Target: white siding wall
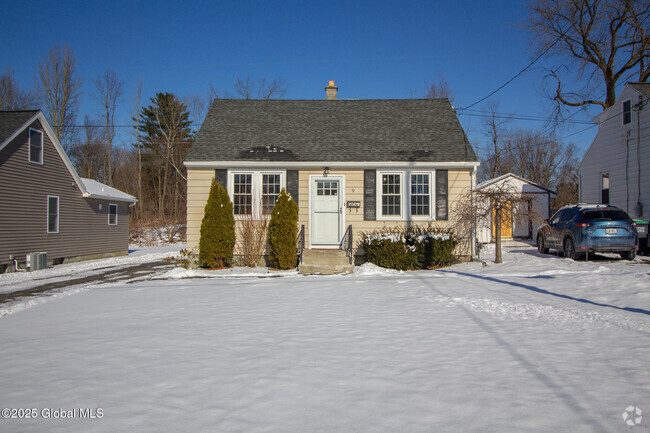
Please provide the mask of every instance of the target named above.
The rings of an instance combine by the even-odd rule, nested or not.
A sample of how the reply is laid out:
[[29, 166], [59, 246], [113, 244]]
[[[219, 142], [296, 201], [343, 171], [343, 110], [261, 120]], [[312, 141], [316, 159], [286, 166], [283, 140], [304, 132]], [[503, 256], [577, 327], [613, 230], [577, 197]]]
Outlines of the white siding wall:
[[[534, 236], [538, 228], [545, 218], [549, 218], [549, 196], [547, 191], [513, 177], [509, 177], [498, 183], [508, 182], [516, 190], [535, 197], [533, 204], [533, 212], [531, 213], [532, 231], [532, 236]], [[527, 206], [522, 205], [519, 217], [515, 216], [513, 223], [513, 237], [518, 238], [529, 237], [529, 217], [522, 214], [528, 214]], [[480, 243], [489, 243], [493, 242], [492, 235], [492, 221], [482, 221], [477, 228], [477, 238]]]
[[[601, 203], [601, 178], [603, 173], [609, 173], [610, 180], [609, 203], [621, 208], [629, 213], [632, 218], [638, 217], [634, 212], [634, 208], [639, 200], [639, 182], [640, 184], [640, 200], [644, 208], [641, 217], [646, 220], [650, 219], [650, 148], [650, 105], [644, 97], [645, 107], [640, 111], [632, 111], [632, 122], [623, 126], [622, 106], [624, 100], [631, 99], [632, 105], [638, 104], [640, 94], [628, 84], [620, 94], [616, 104], [600, 115], [600, 126], [594, 141], [585, 155], [579, 167], [580, 181], [580, 201], [587, 203]], [[639, 132], [636, 125], [640, 125], [640, 149], [638, 145]], [[624, 136], [625, 130], [629, 130], [629, 137]], [[637, 150], [641, 156], [637, 160]], [[627, 160], [627, 176], [626, 173], [626, 158]]]

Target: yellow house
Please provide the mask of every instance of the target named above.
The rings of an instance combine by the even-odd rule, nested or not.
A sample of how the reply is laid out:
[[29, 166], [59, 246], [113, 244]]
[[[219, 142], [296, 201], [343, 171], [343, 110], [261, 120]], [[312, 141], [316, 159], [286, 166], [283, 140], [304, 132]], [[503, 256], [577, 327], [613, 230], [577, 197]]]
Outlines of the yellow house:
[[[354, 100], [337, 99], [337, 87], [331, 81], [326, 88], [327, 98], [322, 100], [234, 100], [218, 99], [213, 102], [185, 162], [188, 172], [187, 213], [187, 245], [190, 250], [198, 248], [200, 226], [213, 177], [226, 188], [233, 203], [236, 219], [251, 215], [262, 218], [269, 213], [280, 190], [285, 187], [299, 205], [299, 225], [304, 227], [305, 248], [309, 250], [340, 249], [352, 232], [354, 254], [359, 256], [358, 242], [362, 231], [398, 226], [437, 224], [444, 226], [449, 224], [454, 201], [475, 184], [478, 161], [449, 101], [444, 99]], [[469, 255], [469, 245], [459, 250], [461, 255]]]

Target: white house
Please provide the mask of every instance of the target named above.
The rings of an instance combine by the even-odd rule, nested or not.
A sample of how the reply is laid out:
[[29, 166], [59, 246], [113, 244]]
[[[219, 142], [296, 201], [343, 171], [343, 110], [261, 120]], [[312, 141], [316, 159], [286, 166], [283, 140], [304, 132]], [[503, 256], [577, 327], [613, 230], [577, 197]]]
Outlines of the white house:
[[604, 203], [616, 206], [624, 210], [633, 218], [650, 219], [650, 148], [650, 106], [648, 102], [650, 95], [650, 83], [640, 83], [628, 82], [621, 92], [615, 104], [595, 117], [594, 121], [599, 125], [598, 133], [579, 166], [580, 191], [580, 201], [586, 203]]
[[[552, 190], [511, 173], [509, 173], [476, 185], [477, 190], [508, 184], [508, 189], [521, 193], [523, 197], [529, 198], [528, 202], [520, 204], [522, 208], [506, 217], [502, 224], [501, 232], [502, 238], [533, 238], [542, 221], [550, 216], [550, 200], [557, 197], [557, 193]], [[494, 223], [490, 221], [478, 225], [477, 230], [477, 240], [482, 243], [489, 243], [494, 241]]]

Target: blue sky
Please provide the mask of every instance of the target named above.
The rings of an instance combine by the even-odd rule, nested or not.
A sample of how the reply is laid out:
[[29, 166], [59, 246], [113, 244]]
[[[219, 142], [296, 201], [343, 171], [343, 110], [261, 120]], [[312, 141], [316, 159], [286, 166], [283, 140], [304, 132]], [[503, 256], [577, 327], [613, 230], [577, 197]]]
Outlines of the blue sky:
[[[455, 106], [464, 107], [480, 99], [504, 83], [528, 64], [532, 57], [522, 25], [527, 12], [522, 1], [328, 1], [201, 1], [183, 2], [167, 1], [145, 2], [120, 0], [107, 2], [77, 1], [42, 1], [30, 2], [4, 1], [0, 21], [0, 71], [12, 67], [20, 87], [32, 88], [39, 61], [54, 44], [68, 43], [76, 55], [79, 74], [84, 77], [83, 113], [93, 113], [92, 84], [97, 75], [111, 67], [125, 83], [125, 94], [119, 110], [118, 122], [126, 123], [136, 80], [142, 77], [144, 103], [157, 92], [171, 92], [181, 96], [192, 94], [205, 95], [210, 85], [221, 92], [231, 90], [237, 77], [266, 78], [282, 77], [289, 84], [286, 99], [323, 99], [328, 80], [336, 80], [340, 98], [405, 98], [420, 96], [426, 83], [443, 74], [456, 95]], [[501, 112], [547, 117], [550, 105], [541, 92], [541, 71], [532, 68], [494, 96]], [[589, 125], [573, 124], [557, 132], [585, 151], [598, 128], [575, 134]], [[476, 149], [487, 141], [482, 134], [482, 118], [465, 114], [459, 117]], [[529, 121], [512, 121], [512, 127], [541, 128], [544, 123]], [[590, 120], [598, 111], [574, 115], [573, 120]], [[542, 59], [535, 67], [548, 65], [548, 59]], [[484, 103], [473, 108], [486, 109]]]

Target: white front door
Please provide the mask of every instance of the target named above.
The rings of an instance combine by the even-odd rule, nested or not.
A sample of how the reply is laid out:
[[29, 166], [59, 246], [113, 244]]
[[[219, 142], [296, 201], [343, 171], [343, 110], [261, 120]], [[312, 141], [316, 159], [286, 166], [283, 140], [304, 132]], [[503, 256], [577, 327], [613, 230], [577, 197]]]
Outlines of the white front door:
[[311, 238], [310, 242], [312, 246], [338, 246], [342, 235], [341, 230], [342, 224], [341, 220], [342, 216], [342, 179], [333, 177], [312, 177], [311, 184]]

